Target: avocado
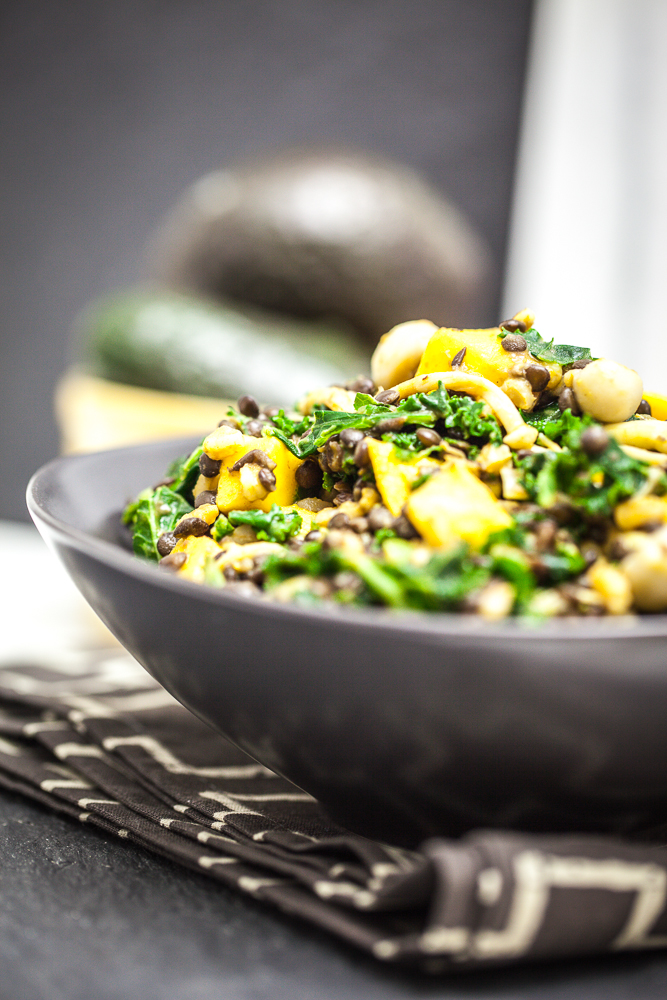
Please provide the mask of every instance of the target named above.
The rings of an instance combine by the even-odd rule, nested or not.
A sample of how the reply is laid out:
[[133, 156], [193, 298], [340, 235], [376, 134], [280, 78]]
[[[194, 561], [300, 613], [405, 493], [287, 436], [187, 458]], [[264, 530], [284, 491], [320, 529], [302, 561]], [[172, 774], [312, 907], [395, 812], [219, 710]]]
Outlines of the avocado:
[[372, 155], [320, 148], [310, 151], [287, 151], [278, 156], [209, 174], [191, 186], [152, 242], [150, 256], [153, 275], [172, 287], [252, 304], [289, 315], [343, 321], [372, 345], [396, 323], [423, 317], [443, 326], [477, 326], [487, 318], [485, 298], [490, 259], [485, 245], [456, 208], [409, 169]]
[[227, 399], [250, 393], [266, 404], [288, 406], [314, 386], [343, 382], [369, 369], [369, 355], [347, 331], [251, 310], [206, 301], [169, 292], [137, 290], [97, 301], [79, 318], [75, 330], [77, 359], [91, 373], [112, 381], [153, 389]]

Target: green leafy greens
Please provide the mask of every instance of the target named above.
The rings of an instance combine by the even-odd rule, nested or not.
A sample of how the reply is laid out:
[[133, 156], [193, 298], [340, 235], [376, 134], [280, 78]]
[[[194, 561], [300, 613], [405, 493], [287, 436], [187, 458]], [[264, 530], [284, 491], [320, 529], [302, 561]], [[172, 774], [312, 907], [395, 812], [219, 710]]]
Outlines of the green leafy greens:
[[[494, 415], [490, 414], [482, 401], [476, 401], [467, 396], [451, 396], [440, 382], [438, 389], [430, 393], [416, 393], [401, 401], [396, 408], [378, 403], [370, 395], [356, 393], [354, 413], [317, 409], [308, 418], [307, 428], [298, 441], [294, 441], [281, 428], [269, 428], [267, 433], [279, 438], [294, 455], [302, 459], [312, 455], [332, 437], [349, 428], [370, 432], [383, 420], [403, 417], [405, 422], [400, 431], [383, 434], [384, 440], [392, 440], [404, 451], [424, 450], [416, 437], [416, 428], [433, 426], [441, 421], [445, 435], [450, 431], [452, 437], [467, 440], [472, 437], [479, 444], [489, 441], [499, 443], [502, 439], [502, 431]], [[414, 428], [410, 434], [407, 428]]]
[[354, 603], [365, 604], [384, 604], [396, 609], [433, 610], [457, 610], [470, 592], [484, 585], [489, 580], [489, 570], [476, 564], [464, 546], [450, 552], [434, 554], [425, 566], [416, 566], [411, 563], [412, 547], [401, 539], [388, 539], [383, 546], [384, 558], [324, 547], [318, 542], [306, 543], [301, 550], [272, 554], [264, 565], [265, 582], [268, 590], [292, 576], [305, 575], [316, 577], [331, 576], [341, 570], [352, 570], [365, 585]]
[[[536, 329], [532, 328], [521, 334], [527, 343], [528, 349], [539, 360], [550, 362], [556, 362], [563, 366], [569, 365], [576, 361], [593, 358], [589, 348], [560, 344], [555, 344], [553, 339], [548, 342], [543, 339]], [[506, 337], [510, 331], [501, 331], [501, 338]]]
[[298, 533], [302, 525], [302, 517], [295, 511], [284, 511], [278, 504], [273, 504], [269, 512], [258, 510], [240, 510], [230, 511], [227, 515], [228, 523], [233, 526], [248, 525], [255, 529], [258, 539], [283, 543]]
[[161, 486], [154, 490], [146, 490], [139, 494], [136, 500], [129, 504], [123, 514], [123, 521], [132, 531], [134, 553], [147, 559], [156, 561], [160, 558], [157, 548], [157, 542], [161, 534], [172, 530], [181, 518], [192, 511], [192, 507], [182, 496], [166, 486]]
[[552, 507], [560, 494], [585, 515], [609, 517], [617, 504], [635, 494], [646, 482], [649, 466], [628, 456], [612, 438], [602, 453], [591, 456], [581, 447], [580, 438], [585, 427], [580, 420], [579, 426], [572, 426], [561, 435], [567, 451], [530, 454], [517, 462], [523, 473], [523, 483], [531, 499], [544, 508]]
[[558, 443], [563, 442], [574, 431], [576, 442], [581, 433], [586, 427], [594, 425], [596, 421], [591, 417], [585, 414], [581, 416], [575, 416], [570, 409], [560, 410], [556, 402], [541, 410], [522, 413], [524, 421], [535, 427], [548, 438]]
[[174, 480], [169, 484], [172, 491], [179, 494], [187, 500], [192, 500], [193, 490], [200, 473], [199, 466], [199, 460], [203, 452], [203, 446], [199, 445], [192, 453], [177, 459], [168, 468], [167, 475]]

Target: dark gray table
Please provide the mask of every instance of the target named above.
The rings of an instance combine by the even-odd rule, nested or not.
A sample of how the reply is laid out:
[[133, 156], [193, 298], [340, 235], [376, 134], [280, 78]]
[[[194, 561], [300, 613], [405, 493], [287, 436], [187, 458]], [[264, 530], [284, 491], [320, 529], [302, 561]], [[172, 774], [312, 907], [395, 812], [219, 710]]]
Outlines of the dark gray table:
[[575, 961], [441, 978], [402, 973], [383, 966], [321, 932], [236, 893], [218, 883], [45, 810], [21, 798], [7, 793], [0, 795], [0, 865], [2, 888], [0, 911], [0, 1000], [218, 1000], [375, 1000], [413, 998], [460, 1000], [619, 1000], [663, 1000], [667, 995], [667, 955], [662, 952]]

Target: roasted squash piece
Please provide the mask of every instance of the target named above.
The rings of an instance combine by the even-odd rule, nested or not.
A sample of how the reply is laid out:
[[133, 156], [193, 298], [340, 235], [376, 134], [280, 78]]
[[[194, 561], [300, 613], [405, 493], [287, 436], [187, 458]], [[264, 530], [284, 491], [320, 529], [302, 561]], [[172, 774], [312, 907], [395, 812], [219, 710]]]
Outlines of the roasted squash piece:
[[449, 547], [460, 541], [465, 541], [474, 549], [481, 548], [493, 532], [512, 526], [512, 518], [496, 499], [491, 490], [470, 471], [463, 462], [454, 461], [438, 472], [411, 494], [406, 507], [406, 514], [428, 544], [434, 547]]
[[[412, 485], [419, 476], [420, 455], [416, 455], [415, 461], [408, 463], [401, 462], [396, 453], [392, 441], [385, 442], [368, 438], [368, 449], [377, 487], [382, 497], [383, 503], [394, 516], [400, 515], [411, 493]], [[422, 455], [421, 462], [425, 461]]]
[[643, 397], [649, 404], [651, 408], [651, 415], [658, 420], [667, 420], [667, 395], [649, 392], [644, 391]]
[[[297, 486], [295, 478], [296, 469], [303, 463], [294, 456], [279, 439], [271, 437], [257, 438], [239, 435], [239, 439], [231, 441], [217, 448], [211, 444], [212, 457], [221, 459], [222, 463], [218, 483], [216, 500], [219, 510], [225, 513], [232, 510], [258, 509], [268, 511], [274, 503], [280, 506], [290, 506], [297, 497]], [[242, 480], [241, 471], [231, 471], [232, 466], [246, 453], [256, 449], [262, 451], [275, 462], [275, 467], [272, 471], [276, 479], [276, 488], [265, 495], [249, 499]], [[203, 445], [209, 455], [209, 437]], [[247, 471], [250, 466], [243, 466]]]
[[465, 353], [456, 365], [456, 370], [476, 372], [506, 391], [515, 404], [522, 409], [531, 409], [537, 398], [524, 374], [529, 366], [540, 366], [548, 371], [549, 380], [545, 388], [552, 389], [561, 381], [562, 367], [556, 363], [537, 361], [527, 350], [521, 352], [507, 351], [503, 348], [500, 327], [484, 329], [464, 329], [442, 328], [435, 332], [428, 343], [417, 371], [417, 375], [441, 371], [452, 371], [452, 362], [465, 347]]
[[202, 583], [204, 579], [204, 568], [207, 557], [214, 556], [220, 552], [219, 547], [213, 539], [207, 536], [201, 536], [197, 537], [190, 535], [178, 541], [173, 550], [174, 553], [184, 552], [187, 556], [187, 560], [178, 571], [179, 575], [192, 581]]

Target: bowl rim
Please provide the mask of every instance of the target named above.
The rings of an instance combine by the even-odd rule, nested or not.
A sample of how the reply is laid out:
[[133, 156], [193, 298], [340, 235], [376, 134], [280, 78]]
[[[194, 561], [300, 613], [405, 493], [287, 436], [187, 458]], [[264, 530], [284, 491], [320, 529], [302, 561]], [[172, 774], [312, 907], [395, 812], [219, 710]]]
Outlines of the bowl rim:
[[383, 607], [356, 608], [331, 602], [321, 607], [271, 601], [258, 597], [225, 592], [225, 588], [216, 589], [169, 573], [160, 573], [157, 565], [140, 558], [116, 544], [75, 526], [54, 515], [43, 497], [45, 483], [64, 469], [93, 459], [116, 462], [126, 454], [173, 446], [175, 455], [192, 444], [194, 439], [190, 436], [186, 438], [162, 439], [120, 448], [58, 456], [41, 466], [30, 478], [26, 491], [27, 508], [39, 531], [41, 524], [69, 547], [137, 580], [212, 604], [222, 604], [232, 611], [235, 607], [252, 608], [271, 618], [344, 623], [353, 629], [374, 629], [420, 633], [425, 637], [466, 639], [487, 642], [510, 639], [557, 639], [561, 641], [591, 641], [657, 637], [667, 637], [667, 614], [611, 616], [600, 618], [556, 618], [543, 622], [509, 617], [499, 622], [488, 622], [476, 615], [391, 609]]

